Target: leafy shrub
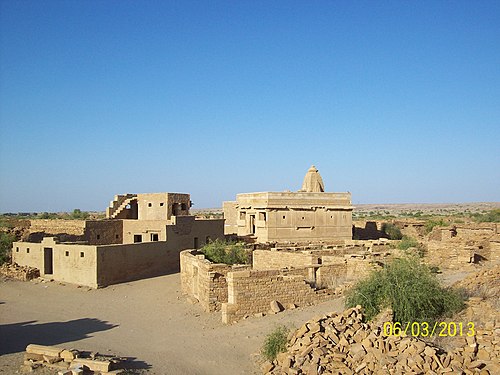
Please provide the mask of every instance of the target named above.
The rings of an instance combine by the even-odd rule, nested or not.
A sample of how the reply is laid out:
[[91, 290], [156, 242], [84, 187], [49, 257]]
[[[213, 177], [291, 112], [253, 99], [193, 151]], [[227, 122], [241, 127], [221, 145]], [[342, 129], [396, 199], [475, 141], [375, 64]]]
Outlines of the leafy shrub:
[[9, 261], [12, 244], [15, 240], [15, 236], [12, 234], [6, 233], [4, 232], [0, 232], [0, 265], [8, 261]]
[[207, 244], [202, 248], [200, 250], [205, 256], [209, 261], [216, 263], [223, 263], [231, 265], [234, 264], [250, 264], [250, 253], [245, 247], [244, 243], [238, 242], [226, 242], [222, 240], [217, 239]]
[[481, 213], [473, 214], [472, 216], [475, 221], [480, 222], [500, 222], [500, 209], [496, 209], [485, 213], [479, 214]]
[[359, 282], [347, 293], [346, 306], [353, 307], [359, 304], [363, 306], [366, 317], [370, 320], [386, 307], [392, 308], [394, 321], [404, 324], [411, 322], [426, 322], [433, 323], [442, 317], [448, 316], [464, 308], [464, 298], [457, 290], [442, 287], [434, 274], [415, 257], [407, 256], [392, 261], [381, 270], [375, 271], [366, 279]]
[[407, 236], [403, 236], [402, 240], [401, 241], [398, 245], [397, 248], [401, 250], [406, 250], [412, 247], [417, 247], [419, 244], [419, 242], [415, 239], [412, 237]]
[[90, 216], [88, 212], [83, 212], [79, 209], [74, 209], [70, 216], [71, 219], [77, 219], [82, 220], [86, 219]]
[[267, 360], [272, 361], [276, 358], [279, 353], [286, 351], [286, 347], [288, 334], [289, 331], [287, 327], [282, 325], [277, 327], [274, 331], [267, 335], [263, 345], [261, 349], [261, 353]]
[[427, 234], [431, 232], [435, 226], [447, 226], [448, 224], [447, 222], [442, 219], [429, 219], [431, 220], [427, 220], [425, 224], [425, 231]]
[[402, 240], [401, 241], [397, 246], [398, 249], [405, 251], [411, 248], [415, 248], [416, 252], [419, 257], [423, 257], [425, 254], [426, 250], [425, 245], [424, 245], [419, 242], [414, 238], [409, 236], [403, 236]]
[[398, 240], [402, 239], [403, 236], [399, 228], [393, 224], [389, 223], [383, 223], [381, 229], [384, 233], [386, 233], [390, 240]]

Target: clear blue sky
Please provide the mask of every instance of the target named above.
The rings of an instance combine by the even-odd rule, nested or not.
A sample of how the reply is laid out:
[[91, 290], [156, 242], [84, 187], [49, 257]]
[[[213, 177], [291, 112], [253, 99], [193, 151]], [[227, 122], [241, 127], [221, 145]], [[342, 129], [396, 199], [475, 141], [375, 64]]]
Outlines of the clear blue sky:
[[327, 191], [351, 191], [354, 203], [457, 202], [500, 201], [500, 1], [140, 1], [0, 1], [0, 212], [84, 210], [103, 210], [116, 193], [167, 192], [190, 192], [196, 207], [217, 207], [240, 192], [298, 190], [309, 166], [314, 163], [323, 176]]

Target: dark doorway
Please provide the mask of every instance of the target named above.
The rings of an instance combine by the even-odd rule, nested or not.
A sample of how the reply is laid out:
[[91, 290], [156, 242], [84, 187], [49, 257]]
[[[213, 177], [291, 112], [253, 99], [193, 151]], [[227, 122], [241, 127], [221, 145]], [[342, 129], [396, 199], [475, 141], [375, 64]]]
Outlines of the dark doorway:
[[199, 246], [198, 237], [194, 237], [194, 249], [198, 249]]
[[44, 274], [53, 274], [53, 249], [51, 248], [44, 248]]
[[251, 234], [255, 234], [255, 215], [250, 215], [249, 222], [250, 220], [250, 232]]

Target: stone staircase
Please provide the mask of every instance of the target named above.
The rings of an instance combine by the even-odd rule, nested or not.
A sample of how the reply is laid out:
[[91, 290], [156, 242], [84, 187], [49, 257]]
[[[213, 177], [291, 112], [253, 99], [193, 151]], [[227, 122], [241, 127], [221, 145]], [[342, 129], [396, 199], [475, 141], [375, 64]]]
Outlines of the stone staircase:
[[114, 219], [129, 205], [132, 200], [137, 199], [137, 194], [124, 194], [122, 195], [116, 195], [113, 201], [111, 201], [109, 207], [106, 208], [106, 219]]

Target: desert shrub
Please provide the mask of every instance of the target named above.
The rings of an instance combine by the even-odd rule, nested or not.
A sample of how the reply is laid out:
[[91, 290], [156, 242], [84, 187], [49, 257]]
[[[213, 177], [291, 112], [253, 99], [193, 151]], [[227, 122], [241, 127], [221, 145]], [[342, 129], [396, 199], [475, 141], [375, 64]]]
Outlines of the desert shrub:
[[81, 211], [80, 209], [74, 209], [72, 213], [69, 215], [71, 219], [79, 220], [83, 220], [88, 218], [90, 216], [88, 212]]
[[500, 209], [496, 209], [483, 213], [472, 214], [472, 218], [477, 222], [500, 222]]
[[289, 331], [287, 327], [282, 325], [275, 328], [276, 329], [266, 336], [264, 343], [261, 349], [261, 353], [267, 360], [272, 361], [276, 358], [279, 353], [286, 351], [287, 337]]
[[401, 250], [406, 250], [409, 248], [413, 247], [417, 247], [419, 244], [419, 242], [415, 239], [412, 237], [407, 236], [403, 236], [402, 240], [401, 241], [398, 245], [397, 248]]
[[202, 247], [200, 250], [205, 256], [209, 260], [214, 263], [237, 264], [250, 264], [250, 253], [245, 247], [244, 243], [240, 242], [228, 242], [221, 240], [217, 239]]
[[363, 306], [366, 318], [370, 320], [384, 308], [389, 307], [393, 310], [393, 321], [405, 324], [409, 322], [426, 322], [433, 323], [442, 317], [448, 316], [464, 308], [464, 297], [457, 290], [442, 287], [434, 274], [414, 256], [407, 256], [402, 258], [395, 259], [381, 270], [374, 271], [368, 278], [359, 282], [347, 292], [346, 307], [353, 307], [359, 304]]
[[398, 240], [402, 239], [403, 236], [400, 229], [396, 226], [394, 224], [388, 223], [383, 223], [381, 229], [391, 240]]
[[5, 262], [9, 261], [10, 257], [10, 254], [13, 242], [15, 241], [15, 235], [4, 232], [0, 232], [0, 265], [5, 263]]
[[429, 219], [431, 220], [427, 220], [424, 227], [426, 233], [430, 233], [433, 229], [434, 227], [439, 226], [447, 226], [448, 224], [447, 222], [442, 219]]
[[424, 245], [419, 242], [414, 238], [409, 236], [403, 236], [402, 241], [397, 245], [397, 249], [405, 251], [411, 248], [415, 248], [416, 249], [416, 253], [419, 257], [423, 257], [425, 254], [426, 250], [425, 245]]

